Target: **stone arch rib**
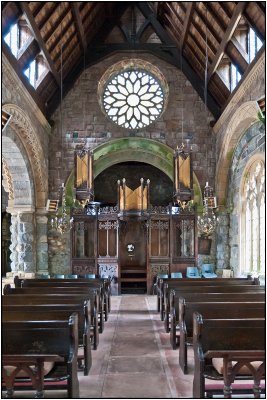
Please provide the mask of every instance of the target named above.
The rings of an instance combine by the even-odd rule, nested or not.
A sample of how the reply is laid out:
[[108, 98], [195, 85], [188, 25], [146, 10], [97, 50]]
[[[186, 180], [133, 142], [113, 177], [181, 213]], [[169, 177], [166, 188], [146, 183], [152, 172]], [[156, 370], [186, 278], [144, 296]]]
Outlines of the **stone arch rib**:
[[219, 205], [223, 205], [226, 200], [227, 194], [227, 189], [229, 174], [231, 163], [231, 157], [229, 156], [234, 150], [237, 144], [241, 137], [248, 128], [254, 123], [258, 121], [257, 114], [259, 110], [257, 106], [256, 101], [249, 101], [241, 105], [235, 112], [230, 120], [226, 131], [222, 140], [220, 144], [220, 151], [217, 164], [216, 171], [216, 180], [217, 184], [216, 191], [218, 197], [218, 201]]
[[[14, 130], [18, 135], [23, 142], [31, 165], [34, 178], [34, 185], [36, 192], [47, 192], [48, 188], [48, 175], [47, 167], [41, 144], [38, 137], [34, 131], [30, 120], [26, 113], [19, 107], [14, 104], [6, 104], [2, 106], [2, 109], [10, 114], [11, 116], [9, 124]], [[44, 206], [44, 204], [40, 204], [39, 206]], [[36, 195], [36, 200], [38, 197]]]

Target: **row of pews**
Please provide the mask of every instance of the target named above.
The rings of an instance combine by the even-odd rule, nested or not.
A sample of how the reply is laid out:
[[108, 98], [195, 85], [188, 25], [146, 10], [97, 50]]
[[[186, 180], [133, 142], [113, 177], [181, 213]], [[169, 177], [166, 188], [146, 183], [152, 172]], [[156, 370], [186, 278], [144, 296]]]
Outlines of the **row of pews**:
[[188, 347], [193, 345], [194, 361], [193, 398], [211, 398], [215, 395], [221, 395], [225, 398], [231, 398], [231, 394], [244, 395], [252, 395], [256, 398], [260, 398], [261, 393], [265, 393], [265, 341], [266, 337], [265, 324], [265, 287], [260, 286], [258, 278], [220, 278], [200, 279], [196, 280], [167, 278], [163, 279], [159, 277], [156, 282], [157, 294], [157, 309], [164, 323], [165, 331], [170, 333], [170, 343], [173, 350], [179, 349], [179, 365], [184, 374], [188, 373]]
[[67, 398], [79, 398], [79, 391], [78, 370], [82, 370], [84, 375], [88, 375], [92, 364], [92, 356], [91, 349], [97, 350], [99, 342], [99, 336], [104, 330], [104, 326], [111, 308], [110, 299], [110, 280], [102, 278], [54, 279], [21, 279], [14, 277], [14, 289], [9, 284], [4, 287], [2, 298], [2, 389], [8, 398], [12, 397], [15, 390], [35, 390], [35, 398], [44, 398], [44, 390], [62, 390], [67, 391]]

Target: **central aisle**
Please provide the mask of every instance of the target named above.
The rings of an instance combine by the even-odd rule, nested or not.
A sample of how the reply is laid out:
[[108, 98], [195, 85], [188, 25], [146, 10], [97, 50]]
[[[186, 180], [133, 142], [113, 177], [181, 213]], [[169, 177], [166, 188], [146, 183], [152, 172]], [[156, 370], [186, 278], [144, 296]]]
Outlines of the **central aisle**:
[[180, 380], [181, 374], [178, 364], [178, 352], [171, 350], [169, 343], [169, 334], [164, 333], [163, 323], [156, 311], [156, 297], [143, 295], [124, 295], [111, 297], [111, 312], [105, 326], [104, 332], [100, 336], [100, 345], [96, 351], [92, 351], [93, 361], [89, 376], [85, 377], [79, 374], [80, 388], [80, 397], [85, 398], [180, 398], [191, 397], [192, 389], [192, 375], [183, 376], [183, 381]]

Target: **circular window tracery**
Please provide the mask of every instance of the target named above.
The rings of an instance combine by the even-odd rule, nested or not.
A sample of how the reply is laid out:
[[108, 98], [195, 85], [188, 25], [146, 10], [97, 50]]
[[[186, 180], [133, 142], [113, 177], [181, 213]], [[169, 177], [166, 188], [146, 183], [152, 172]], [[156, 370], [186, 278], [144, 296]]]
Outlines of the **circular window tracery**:
[[[114, 69], [108, 78], [102, 86], [101, 105], [104, 112], [112, 121], [118, 125], [128, 129], [135, 130], [146, 127], [159, 118], [164, 110], [166, 103], [166, 83], [162, 81], [161, 73], [154, 74], [139, 65], [131, 65], [124, 65], [124, 68], [120, 68], [119, 72], [114, 73]], [[151, 68], [153, 72], [156, 68], [154, 66]]]

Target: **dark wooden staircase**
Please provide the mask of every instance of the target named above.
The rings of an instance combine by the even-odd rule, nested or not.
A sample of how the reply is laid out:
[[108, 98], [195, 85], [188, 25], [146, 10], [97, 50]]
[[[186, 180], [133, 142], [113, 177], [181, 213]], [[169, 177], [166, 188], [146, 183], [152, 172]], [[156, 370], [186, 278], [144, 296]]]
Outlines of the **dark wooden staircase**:
[[146, 289], [147, 275], [146, 267], [136, 266], [130, 266], [132, 267], [126, 266], [121, 266], [121, 279], [120, 277], [121, 285], [121, 292], [122, 294], [131, 293], [146, 293]]

